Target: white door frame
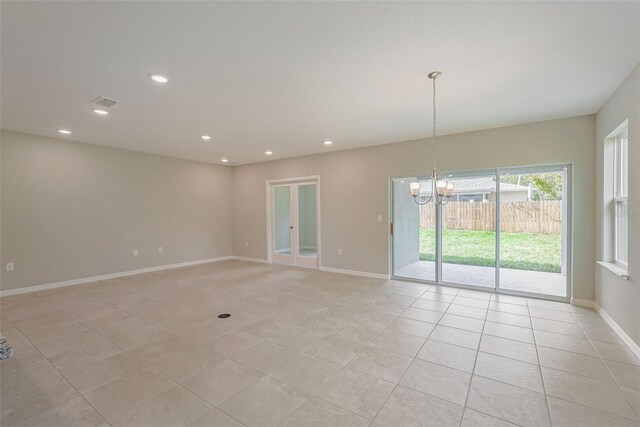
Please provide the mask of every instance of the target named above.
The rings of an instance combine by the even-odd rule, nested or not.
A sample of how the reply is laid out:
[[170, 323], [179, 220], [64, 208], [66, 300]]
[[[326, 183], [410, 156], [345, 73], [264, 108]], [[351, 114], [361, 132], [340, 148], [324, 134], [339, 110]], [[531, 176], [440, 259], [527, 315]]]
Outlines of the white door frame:
[[[266, 218], [267, 240], [267, 263], [273, 263], [273, 243], [274, 239], [273, 232], [273, 223], [274, 219], [273, 210], [273, 188], [279, 185], [306, 184], [316, 184], [316, 226], [317, 260], [313, 264], [307, 263], [300, 264], [296, 262], [296, 255], [292, 247], [293, 265], [312, 268], [319, 268], [321, 264], [321, 198], [320, 175], [309, 176], [296, 177], [266, 181]], [[297, 215], [295, 219], [297, 225]]]

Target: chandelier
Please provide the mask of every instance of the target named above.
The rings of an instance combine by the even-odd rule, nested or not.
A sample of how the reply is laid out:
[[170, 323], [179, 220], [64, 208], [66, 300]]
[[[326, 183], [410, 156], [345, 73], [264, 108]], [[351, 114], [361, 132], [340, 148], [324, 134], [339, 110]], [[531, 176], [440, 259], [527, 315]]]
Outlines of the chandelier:
[[410, 182], [410, 188], [411, 194], [415, 202], [419, 205], [424, 205], [432, 201], [441, 205], [446, 205], [449, 201], [453, 193], [454, 189], [453, 183], [443, 180], [441, 176], [437, 171], [436, 156], [437, 129], [436, 124], [436, 80], [442, 73], [438, 71], [434, 71], [427, 75], [432, 80], [433, 86], [433, 170], [431, 176], [431, 191], [430, 195], [426, 196], [421, 195], [421, 186], [420, 182]]

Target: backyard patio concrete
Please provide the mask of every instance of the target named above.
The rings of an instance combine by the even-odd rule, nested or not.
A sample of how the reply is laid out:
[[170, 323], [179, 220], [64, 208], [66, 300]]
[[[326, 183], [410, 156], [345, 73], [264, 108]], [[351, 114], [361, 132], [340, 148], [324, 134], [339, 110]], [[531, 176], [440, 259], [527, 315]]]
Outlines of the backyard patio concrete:
[[[501, 288], [505, 289], [563, 297], [566, 296], [566, 276], [560, 273], [556, 273], [500, 268], [500, 275]], [[495, 268], [489, 267], [443, 263], [443, 275], [442, 279], [444, 283], [471, 285], [493, 289], [495, 281]], [[395, 276], [435, 281], [435, 263], [428, 261], [417, 261], [395, 272]]]

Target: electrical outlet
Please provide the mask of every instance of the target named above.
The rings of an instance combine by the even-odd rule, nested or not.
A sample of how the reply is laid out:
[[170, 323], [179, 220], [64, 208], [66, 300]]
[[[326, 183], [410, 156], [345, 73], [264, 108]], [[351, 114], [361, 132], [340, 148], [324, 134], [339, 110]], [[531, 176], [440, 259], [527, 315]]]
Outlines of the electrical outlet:
[[133, 256], [138, 256], [139, 254], [139, 253], [138, 249], [134, 249], [133, 252]]
[[161, 253], [163, 253], [163, 247], [161, 246], [158, 247], [158, 252]]
[[250, 246], [250, 242], [249, 241], [245, 241], [245, 246], [248, 247]]
[[380, 223], [383, 221], [383, 216], [381, 215], [377, 215], [377, 222]]
[[342, 255], [343, 254], [342, 249], [338, 249], [338, 255]]
[[14, 271], [14, 263], [7, 263], [6, 266], [6, 271], [9, 272]]

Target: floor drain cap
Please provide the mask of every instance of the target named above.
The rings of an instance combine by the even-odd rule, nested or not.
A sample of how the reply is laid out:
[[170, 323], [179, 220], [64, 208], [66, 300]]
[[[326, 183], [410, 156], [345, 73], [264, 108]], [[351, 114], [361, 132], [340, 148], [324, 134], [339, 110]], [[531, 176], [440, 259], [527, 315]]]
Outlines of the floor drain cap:
[[227, 313], [223, 313], [223, 314], [218, 315], [218, 318], [225, 319], [230, 317], [231, 315]]

